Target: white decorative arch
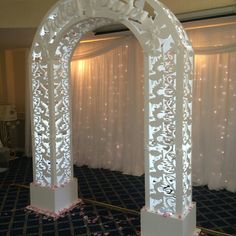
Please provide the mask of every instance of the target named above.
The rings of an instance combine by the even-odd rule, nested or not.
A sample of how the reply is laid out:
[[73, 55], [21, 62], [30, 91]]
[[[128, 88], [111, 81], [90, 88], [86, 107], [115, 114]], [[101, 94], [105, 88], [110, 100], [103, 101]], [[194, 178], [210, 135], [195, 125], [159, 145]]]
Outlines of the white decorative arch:
[[[33, 150], [33, 170], [34, 182], [30, 185], [31, 197], [31, 205], [29, 209], [38, 210], [47, 215], [57, 216], [77, 203], [77, 181], [73, 176], [71, 129], [71, 112], [70, 71], [70, 61], [74, 50], [83, 35], [99, 27], [119, 22], [128, 27], [138, 39], [144, 51], [145, 63], [145, 191], [145, 206], [141, 212], [141, 225], [142, 235], [149, 236], [190, 236], [194, 233], [196, 222], [195, 206], [192, 202], [191, 167], [191, 145], [192, 91], [193, 61], [193, 50], [185, 32], [176, 18], [163, 4], [156, 0], [130, 0], [126, 2], [121, 0], [60, 0], [49, 12], [44, 18], [34, 38], [29, 61], [30, 67], [32, 122]], [[154, 16], [150, 16], [144, 9], [144, 1], [153, 9]]]

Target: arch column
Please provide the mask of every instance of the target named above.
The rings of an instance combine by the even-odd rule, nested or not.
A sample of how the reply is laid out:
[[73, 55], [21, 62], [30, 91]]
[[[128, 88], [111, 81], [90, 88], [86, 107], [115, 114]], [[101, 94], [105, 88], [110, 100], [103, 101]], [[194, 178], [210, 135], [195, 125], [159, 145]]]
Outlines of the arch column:
[[[192, 83], [189, 79], [192, 75], [192, 71], [186, 68], [192, 68], [193, 62], [192, 56], [192, 51], [185, 47], [177, 44], [176, 47], [170, 47], [171, 43], [171, 39], [163, 42], [163, 49], [161, 53], [157, 55], [146, 55], [146, 62], [145, 66], [151, 68], [145, 72], [149, 71], [149, 80], [146, 80], [145, 87], [145, 181], [145, 205], [141, 211], [141, 229], [142, 235], [154, 236], [171, 235], [181, 236], [194, 235], [198, 235], [196, 229], [196, 204], [192, 202], [191, 163], [191, 120], [192, 106], [191, 102], [192, 94]], [[155, 81], [155, 71], [161, 74], [159, 82]]]

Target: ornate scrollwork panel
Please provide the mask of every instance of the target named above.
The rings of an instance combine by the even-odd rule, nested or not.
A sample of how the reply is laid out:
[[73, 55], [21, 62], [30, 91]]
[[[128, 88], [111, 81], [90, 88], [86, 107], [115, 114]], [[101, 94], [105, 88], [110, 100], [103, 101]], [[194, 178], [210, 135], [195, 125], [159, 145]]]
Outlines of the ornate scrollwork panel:
[[75, 25], [63, 35], [57, 46], [55, 51], [53, 63], [54, 93], [55, 115], [56, 148], [55, 153], [57, 158], [56, 167], [57, 184], [61, 185], [70, 180], [72, 175], [72, 171], [71, 158], [72, 154], [71, 147], [71, 131], [70, 127], [72, 127], [71, 120], [71, 113], [70, 106], [71, 108], [70, 100], [71, 102], [70, 89], [70, 82], [69, 77], [70, 73], [69, 68], [70, 70], [69, 62], [75, 47], [78, 43], [83, 35], [96, 28], [105, 25], [109, 24], [112, 22], [110, 19], [102, 18], [93, 18], [81, 22]]

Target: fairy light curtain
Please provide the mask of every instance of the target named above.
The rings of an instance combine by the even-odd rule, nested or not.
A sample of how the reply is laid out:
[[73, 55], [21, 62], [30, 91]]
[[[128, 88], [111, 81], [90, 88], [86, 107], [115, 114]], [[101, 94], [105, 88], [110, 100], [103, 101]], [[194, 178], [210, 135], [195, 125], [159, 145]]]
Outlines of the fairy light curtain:
[[[73, 61], [71, 66], [72, 72], [74, 94], [73, 101], [73, 113], [75, 161], [78, 165], [86, 164], [92, 167], [100, 167], [124, 171], [126, 173], [138, 175], [143, 173], [143, 149], [142, 136], [143, 128], [142, 111], [143, 103], [142, 99], [143, 95], [142, 89], [143, 83], [142, 70], [143, 66], [141, 50], [136, 40], [127, 37], [114, 41], [114, 46], [121, 40], [127, 40], [121, 46], [100, 56], [85, 60]], [[236, 133], [236, 48], [236, 24], [231, 22], [207, 27], [192, 27], [188, 25], [187, 32], [193, 44], [196, 53], [195, 62], [194, 96], [193, 111], [193, 184], [202, 185], [206, 184], [212, 189], [226, 188], [231, 191], [236, 191], [236, 161], [235, 157], [236, 149], [235, 145]], [[110, 48], [112, 40], [98, 43], [98, 51], [94, 45], [94, 51], [102, 52], [105, 47]], [[85, 56], [85, 47], [89, 48], [87, 56], [91, 51], [90, 44], [82, 44], [80, 56]]]
[[201, 185], [207, 185], [211, 189], [220, 189], [225, 188], [230, 191], [236, 191], [236, 147], [235, 143], [236, 137], [236, 20], [221, 20], [219, 23], [214, 21], [207, 23], [200, 28], [195, 26], [188, 26], [187, 33], [192, 41], [195, 53], [195, 77], [193, 87], [193, 155], [192, 164], [193, 178], [194, 184]]
[[[87, 165], [91, 167], [106, 168], [117, 170], [130, 174], [139, 175], [144, 173], [143, 126], [143, 54], [137, 40], [128, 35], [117, 37], [111, 37], [105, 40], [82, 42], [74, 54], [71, 65], [71, 73], [73, 89], [73, 139], [74, 161], [76, 165]], [[195, 76], [193, 90], [193, 156], [192, 163], [193, 181], [195, 185], [207, 185], [212, 189], [220, 189], [225, 188], [231, 191], [236, 191], [236, 147], [235, 143], [236, 137], [236, 19], [230, 19], [223, 22], [214, 20], [199, 24], [195, 22], [185, 25], [188, 35], [192, 42], [195, 52]]]
[[143, 91], [143, 54], [138, 42], [134, 37], [129, 35], [129, 36], [110, 38], [93, 41], [94, 40], [83, 41], [75, 52], [71, 64], [71, 73], [73, 93], [73, 108], [72, 112], [73, 126], [73, 139], [74, 163], [78, 165], [87, 165], [91, 167], [112, 169], [135, 175], [143, 174], [144, 170], [143, 129], [144, 124], [143, 119], [144, 96]]

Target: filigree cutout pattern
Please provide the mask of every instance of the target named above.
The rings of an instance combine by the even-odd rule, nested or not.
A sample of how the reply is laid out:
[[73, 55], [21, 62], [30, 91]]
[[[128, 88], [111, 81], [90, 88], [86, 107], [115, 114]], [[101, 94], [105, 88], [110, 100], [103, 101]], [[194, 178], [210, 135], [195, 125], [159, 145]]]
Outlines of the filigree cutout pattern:
[[65, 181], [69, 181], [72, 175], [71, 154], [71, 133], [70, 129], [71, 125], [70, 110], [70, 83], [68, 75], [70, 74], [69, 68], [69, 62], [72, 55], [74, 49], [83, 35], [96, 28], [109, 24], [113, 21], [103, 18], [93, 18], [86, 21], [82, 21], [71, 28], [62, 38], [57, 47], [55, 51], [54, 60], [53, 70], [54, 76], [54, 83], [55, 125], [56, 138], [56, 153], [57, 159], [56, 168], [57, 184], [64, 184]]
[[[191, 136], [193, 53], [190, 43], [185, 32], [173, 14], [162, 4], [156, 0], [148, 0], [149, 5], [153, 8], [154, 17], [143, 9], [144, 2], [131, 0], [126, 3], [119, 0], [60, 0], [45, 18], [37, 33], [33, 43], [31, 54], [31, 76], [33, 140], [34, 172], [34, 181], [38, 184], [51, 187], [63, 185], [73, 179], [72, 161], [70, 83], [69, 77], [70, 73], [70, 59], [75, 48], [82, 36], [88, 32], [104, 25], [108, 25], [118, 21], [129, 27], [136, 36], [145, 52], [147, 63], [146, 73], [148, 82], [145, 89], [145, 95], [148, 105], [145, 109], [147, 120], [145, 127], [147, 137], [145, 150], [148, 160], [144, 162], [148, 167], [146, 191], [146, 206], [149, 210], [162, 214], [185, 214], [192, 202], [191, 183]], [[178, 98], [178, 107], [182, 112], [177, 121], [177, 96]], [[176, 136], [181, 133], [181, 140]], [[179, 88], [176, 84], [184, 84]], [[177, 202], [181, 202], [181, 206], [177, 206]], [[176, 179], [181, 179], [180, 184]], [[182, 191], [181, 195], [176, 193]]]

